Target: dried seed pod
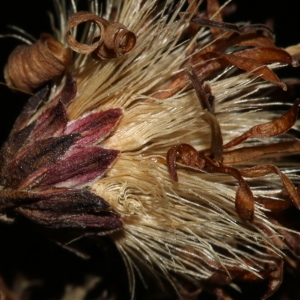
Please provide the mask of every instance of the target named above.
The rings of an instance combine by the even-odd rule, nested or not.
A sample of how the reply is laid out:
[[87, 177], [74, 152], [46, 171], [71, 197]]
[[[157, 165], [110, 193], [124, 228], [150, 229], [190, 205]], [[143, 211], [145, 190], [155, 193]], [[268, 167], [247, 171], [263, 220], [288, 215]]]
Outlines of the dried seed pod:
[[19, 89], [25, 92], [31, 92], [46, 82], [63, 74], [66, 68], [71, 62], [71, 51], [58, 41], [48, 34], [42, 34], [37, 42], [31, 45], [20, 45], [11, 53], [4, 71], [5, 79], [9, 87]]
[[[66, 40], [71, 49], [81, 54], [92, 54], [94, 58], [102, 59], [102, 60], [119, 57], [131, 51], [134, 47], [136, 43], [136, 38], [135, 34], [127, 29], [123, 24], [115, 22], [116, 23], [109, 23], [107, 20], [89, 12], [82, 11], [74, 14], [69, 18], [67, 26], [67, 31]], [[100, 35], [94, 37], [92, 44], [88, 44], [80, 43], [72, 36], [72, 29], [81, 24], [86, 22], [90, 22], [95, 23], [98, 27], [100, 31]]]

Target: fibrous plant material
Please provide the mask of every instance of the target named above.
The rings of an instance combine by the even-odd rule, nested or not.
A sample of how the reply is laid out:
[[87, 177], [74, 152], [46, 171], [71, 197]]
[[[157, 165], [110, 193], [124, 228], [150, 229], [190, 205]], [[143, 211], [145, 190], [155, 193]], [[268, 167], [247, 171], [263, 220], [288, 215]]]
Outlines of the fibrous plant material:
[[[236, 25], [223, 22], [222, 9], [216, 0], [198, 1], [126, 1], [109, 1], [100, 16], [97, 3], [88, 11], [76, 12], [75, 4], [71, 15], [62, 9], [67, 3], [56, 1], [61, 20], [57, 38], [65, 50], [69, 46], [73, 51], [72, 63], [55, 77], [55, 81], [29, 99], [1, 150], [1, 185], [0, 198], [1, 220], [9, 222], [25, 219], [47, 232], [62, 245], [72, 250], [72, 240], [90, 238], [96, 243], [105, 235], [110, 239], [123, 257], [129, 275], [131, 292], [134, 297], [136, 275], [158, 281], [163, 288], [171, 288], [181, 297], [201, 297], [201, 292], [205, 290], [214, 294], [220, 299], [229, 299], [230, 287], [237, 290], [239, 282], [248, 281], [253, 282], [268, 281], [268, 286], [261, 296], [262, 300], [271, 296], [281, 284], [284, 265], [294, 268], [298, 264], [299, 242], [299, 228], [286, 220], [286, 210], [300, 210], [299, 165], [294, 157], [300, 153], [298, 110], [300, 100], [296, 99], [291, 103], [269, 97], [267, 92], [279, 89], [288, 90], [288, 84], [276, 75], [275, 69], [287, 65], [298, 66], [299, 49], [295, 46], [286, 50], [275, 47], [273, 31], [263, 24], [248, 24]], [[80, 37], [78, 24], [86, 26]], [[38, 88], [29, 81], [30, 90]], [[48, 77], [41, 84], [54, 78]]]

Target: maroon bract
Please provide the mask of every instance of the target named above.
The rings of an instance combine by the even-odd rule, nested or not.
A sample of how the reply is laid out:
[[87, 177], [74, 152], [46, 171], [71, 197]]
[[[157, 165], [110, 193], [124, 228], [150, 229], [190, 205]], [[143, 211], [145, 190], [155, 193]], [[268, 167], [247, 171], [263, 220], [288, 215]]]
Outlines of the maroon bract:
[[118, 157], [119, 150], [102, 148], [99, 143], [114, 129], [122, 115], [122, 110], [118, 108], [97, 112], [91, 112], [76, 120], [69, 122], [66, 106], [72, 102], [76, 95], [76, 84], [72, 76], [68, 75], [65, 86], [55, 98], [48, 100], [46, 110], [41, 111], [40, 104], [47, 100], [47, 89], [42, 90], [29, 99], [22, 112], [18, 118], [8, 140], [1, 149], [1, 161], [0, 180], [3, 188], [0, 192], [0, 204], [2, 212], [6, 211], [15, 216], [21, 215], [47, 228], [66, 228], [92, 230], [101, 232], [117, 230], [123, 225], [120, 218], [114, 213], [109, 210], [109, 205], [105, 200], [88, 189], [92, 182], [102, 177]]

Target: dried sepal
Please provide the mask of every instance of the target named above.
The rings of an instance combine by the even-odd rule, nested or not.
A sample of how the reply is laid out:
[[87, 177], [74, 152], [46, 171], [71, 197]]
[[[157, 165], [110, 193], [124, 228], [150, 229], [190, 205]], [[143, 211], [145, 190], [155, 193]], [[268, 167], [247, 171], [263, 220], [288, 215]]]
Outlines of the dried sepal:
[[70, 50], [58, 41], [48, 34], [42, 34], [37, 42], [31, 45], [20, 45], [12, 52], [8, 60], [8, 62], [5, 68], [4, 74], [6, 82], [9, 87], [18, 89], [25, 92], [31, 92], [46, 82], [62, 75], [65, 71], [67, 66], [71, 64], [72, 58]]
[[[105, 19], [89, 12], [82, 11], [74, 14], [69, 18], [67, 26], [67, 34], [66, 39], [68, 44], [73, 51], [83, 54], [93, 54], [93, 57], [103, 60], [122, 56], [127, 53], [131, 51], [134, 47], [136, 42], [136, 38], [135, 34], [127, 29], [123, 24], [114, 22], [115, 23], [111, 23]], [[88, 22], [95, 23], [98, 27], [100, 32], [100, 36], [95, 36], [91, 45], [86, 44], [76, 41], [72, 34], [72, 29], [80, 24]]]

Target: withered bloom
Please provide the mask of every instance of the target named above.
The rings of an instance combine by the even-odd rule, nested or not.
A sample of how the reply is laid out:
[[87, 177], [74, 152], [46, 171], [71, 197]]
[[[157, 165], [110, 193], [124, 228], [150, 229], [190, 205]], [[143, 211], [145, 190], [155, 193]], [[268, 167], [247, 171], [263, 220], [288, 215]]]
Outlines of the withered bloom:
[[[60, 28], [55, 31], [59, 42], [73, 51], [73, 61], [63, 75], [31, 97], [17, 119], [8, 139], [1, 149], [0, 178], [1, 182], [0, 201], [1, 220], [8, 222], [26, 219], [54, 237], [66, 235], [66, 240], [87, 237], [97, 242], [104, 235], [109, 237], [122, 256], [128, 271], [131, 291], [134, 298], [135, 275], [160, 282], [162, 287], [171, 287], [179, 296], [196, 299], [204, 289], [214, 294], [220, 299], [230, 299], [227, 294], [242, 282], [268, 281], [266, 289], [261, 295], [262, 300], [271, 296], [281, 284], [284, 265], [296, 269], [300, 248], [299, 229], [286, 219], [286, 210], [300, 210], [299, 169], [296, 156], [300, 151], [300, 142], [296, 136], [299, 130], [298, 114], [299, 98], [290, 103], [272, 96], [273, 91], [288, 90], [289, 82], [279, 79], [274, 69], [288, 65], [297, 67], [300, 49], [296, 46], [287, 49], [277, 48], [272, 30], [264, 24], [231, 24], [223, 22], [222, 11], [217, 0], [188, 1], [109, 1], [100, 16], [97, 0], [88, 11], [77, 12], [73, 2], [73, 12], [69, 16], [65, 10], [66, 2], [55, 1], [60, 15]], [[17, 77], [11, 79], [10, 85], [21, 89]], [[79, 24], [85, 25], [82, 35], [76, 34]], [[29, 83], [28, 90], [37, 88]], [[72, 240], [66, 242], [72, 249]]]

